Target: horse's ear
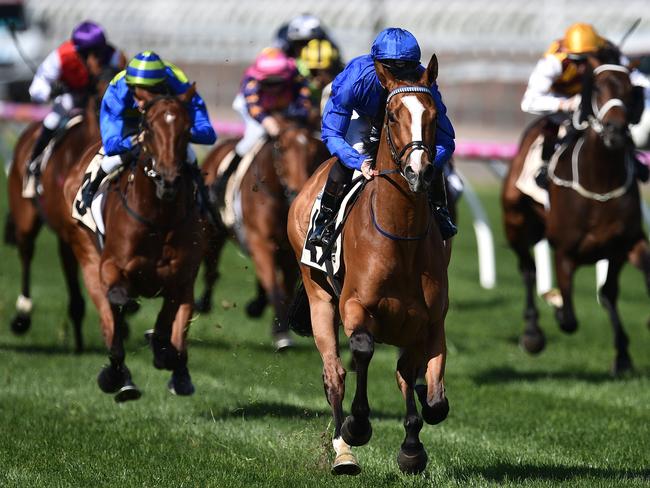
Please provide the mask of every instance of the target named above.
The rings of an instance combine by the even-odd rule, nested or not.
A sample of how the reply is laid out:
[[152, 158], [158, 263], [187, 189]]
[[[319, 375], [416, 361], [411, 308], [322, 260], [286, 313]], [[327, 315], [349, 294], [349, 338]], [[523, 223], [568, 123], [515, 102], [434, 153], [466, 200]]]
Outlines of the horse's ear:
[[393, 86], [395, 82], [395, 78], [392, 74], [388, 68], [386, 68], [383, 64], [376, 60], [375, 59], [374, 64], [376, 73], [382, 86], [389, 91], [391, 91]]
[[196, 93], [196, 83], [192, 83], [189, 89], [184, 93], [178, 96], [179, 100], [184, 103], [189, 103]]
[[426, 69], [425, 69], [420, 80], [421, 84], [426, 85], [424, 86], [429, 86], [436, 82], [438, 74], [438, 64], [437, 55], [433, 54]]

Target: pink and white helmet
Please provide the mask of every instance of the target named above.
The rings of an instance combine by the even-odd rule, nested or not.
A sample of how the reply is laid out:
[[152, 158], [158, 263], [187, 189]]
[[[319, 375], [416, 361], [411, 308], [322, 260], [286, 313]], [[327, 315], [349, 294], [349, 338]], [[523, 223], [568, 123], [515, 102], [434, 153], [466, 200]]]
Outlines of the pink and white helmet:
[[292, 78], [296, 69], [295, 61], [287, 56], [280, 48], [265, 48], [257, 57], [248, 71], [249, 75], [261, 81], [286, 81]]

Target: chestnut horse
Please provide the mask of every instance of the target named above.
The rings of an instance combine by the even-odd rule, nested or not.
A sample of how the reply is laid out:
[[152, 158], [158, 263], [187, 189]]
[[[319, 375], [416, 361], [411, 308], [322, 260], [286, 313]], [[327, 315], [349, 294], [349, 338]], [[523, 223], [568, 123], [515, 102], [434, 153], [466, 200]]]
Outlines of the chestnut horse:
[[617, 306], [619, 272], [629, 256], [643, 271], [650, 286], [650, 254], [647, 240], [642, 228], [639, 190], [634, 177], [633, 146], [628, 136], [628, 123], [636, 118], [633, 90], [627, 68], [616, 64], [604, 64], [595, 57], [590, 57], [581, 106], [572, 119], [573, 129], [551, 161], [549, 193], [550, 209], [546, 210], [524, 194], [515, 186], [530, 147], [542, 132], [544, 119], [538, 120], [527, 129], [505, 180], [502, 195], [506, 236], [511, 247], [517, 255], [526, 290], [526, 304], [524, 314], [526, 325], [520, 344], [530, 353], [539, 353], [545, 346], [545, 337], [537, 322], [539, 316], [534, 297], [535, 267], [529, 248], [546, 236], [555, 250], [555, 269], [563, 303], [554, 313], [563, 332], [574, 333], [578, 326], [572, 302], [572, 283], [575, 270], [579, 265], [592, 264], [601, 259], [610, 260], [606, 281], [599, 291], [600, 300], [608, 313], [613, 327], [616, 355], [612, 371], [615, 375], [633, 368], [628, 351], [628, 339], [623, 329]]
[[11, 322], [11, 329], [18, 334], [26, 333], [31, 324], [32, 302], [30, 292], [30, 272], [36, 238], [44, 221], [57, 235], [59, 252], [63, 267], [69, 296], [68, 313], [73, 325], [76, 352], [83, 351], [83, 341], [81, 329], [85, 310], [85, 303], [80, 288], [78, 274], [78, 265], [69, 244], [69, 237], [64, 230], [64, 222], [71, 209], [63, 199], [63, 184], [70, 170], [78, 161], [88, 146], [100, 139], [98, 116], [98, 103], [115, 73], [114, 68], [97, 68], [94, 73], [96, 94], [88, 97], [81, 123], [70, 128], [55, 145], [40, 180], [43, 190], [35, 199], [22, 198], [23, 181], [33, 146], [39, 133], [41, 122], [33, 123], [28, 126], [18, 139], [8, 179], [9, 204], [12, 236], [5, 236], [17, 244], [20, 256], [22, 269], [22, 289], [16, 305], [17, 311]]
[[[141, 151], [138, 160], [112, 181], [105, 198], [104, 218], [106, 233], [104, 249], [99, 251], [91, 234], [67, 213], [66, 230], [70, 233], [73, 250], [82, 268], [86, 287], [99, 313], [104, 340], [109, 350], [110, 364], [104, 367], [98, 377], [98, 385], [105, 393], [116, 393], [115, 400], [122, 401], [140, 398], [141, 392], [133, 383], [126, 362], [121, 328], [117, 327], [123, 320], [123, 307], [129, 298], [163, 296], [163, 304], [156, 321], [152, 341], [155, 367], [174, 371], [168, 387], [175, 394], [190, 395], [194, 390], [187, 367], [186, 333], [193, 306], [193, 286], [203, 250], [202, 220], [195, 199], [195, 187], [186, 158], [192, 123], [186, 105], [195, 93], [194, 86], [178, 97], [146, 95], [139, 137]], [[71, 209], [86, 168], [101, 146], [97, 144], [86, 152], [65, 183], [66, 208]]]
[[[389, 92], [376, 162], [379, 175], [367, 183], [350, 212], [342, 233], [343, 257], [345, 276], [338, 301], [321, 271], [300, 265], [305, 290], [309, 301], [310, 317], [315, 342], [323, 361], [323, 378], [326, 396], [332, 410], [334, 422], [333, 444], [336, 454], [332, 467], [333, 474], [358, 474], [360, 467], [349, 446], [359, 446], [368, 443], [372, 433], [367, 392], [367, 375], [375, 341], [401, 347], [397, 367], [397, 381], [406, 405], [405, 428], [407, 434], [397, 457], [400, 470], [409, 473], [424, 471], [428, 458], [418, 436], [424, 422], [435, 424], [445, 420], [449, 409], [444, 387], [444, 372], [446, 353], [444, 323], [448, 305], [447, 269], [449, 256], [429, 206], [427, 192], [433, 173], [432, 161], [436, 126], [436, 107], [428, 88], [436, 81], [438, 64], [435, 54], [418, 82], [399, 81], [377, 61], [374, 65], [381, 83]], [[288, 226], [289, 238], [299, 261], [308, 230], [310, 211], [334, 161], [330, 159], [312, 177], [291, 206]], [[342, 320], [356, 366], [357, 383], [350, 416], [343, 422], [343, 402], [346, 372], [341, 362], [338, 341], [338, 317]], [[426, 386], [418, 385], [417, 391], [422, 407], [422, 417], [418, 412], [414, 395], [418, 370], [426, 364]]]
[[[286, 234], [288, 209], [291, 202], [319, 164], [329, 156], [326, 148], [320, 140], [312, 136], [309, 129], [293, 122], [287, 121], [278, 116], [282, 129], [278, 137], [269, 141], [262, 147], [247, 171], [241, 183], [241, 199], [243, 222], [247, 248], [254, 263], [257, 282], [257, 295], [246, 307], [248, 316], [260, 317], [269, 301], [274, 308], [275, 314], [272, 326], [272, 334], [276, 348], [282, 349], [290, 344], [286, 319], [287, 306], [293, 295], [298, 271]], [[205, 275], [205, 289], [197, 304], [197, 310], [210, 311], [212, 291], [217, 278], [218, 261], [224, 244], [229, 236], [228, 230], [211, 226], [209, 230], [209, 245], [204, 259]], [[215, 148], [205, 159], [202, 168], [206, 176], [206, 185], [214, 187], [220, 162], [234, 147], [236, 141], [229, 141]]]

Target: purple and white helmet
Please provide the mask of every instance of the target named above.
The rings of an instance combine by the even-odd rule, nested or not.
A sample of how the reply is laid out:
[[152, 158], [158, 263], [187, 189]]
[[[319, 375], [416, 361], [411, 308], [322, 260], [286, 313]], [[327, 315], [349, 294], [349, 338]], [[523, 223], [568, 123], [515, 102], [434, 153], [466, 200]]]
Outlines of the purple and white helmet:
[[91, 21], [84, 21], [73, 29], [71, 38], [78, 51], [88, 51], [105, 48], [107, 44], [104, 31], [102, 27]]

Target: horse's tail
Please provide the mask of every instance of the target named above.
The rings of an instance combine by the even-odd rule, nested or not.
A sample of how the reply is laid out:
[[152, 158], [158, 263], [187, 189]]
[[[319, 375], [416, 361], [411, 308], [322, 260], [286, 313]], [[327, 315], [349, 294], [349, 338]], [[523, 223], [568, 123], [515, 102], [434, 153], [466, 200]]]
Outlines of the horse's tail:
[[287, 318], [289, 327], [297, 334], [301, 336], [312, 336], [313, 334], [311, 321], [309, 301], [302, 280], [300, 280], [299, 286], [296, 292], [293, 300], [289, 307]]
[[11, 213], [7, 212], [5, 223], [4, 234], [4, 240], [5, 244], [15, 246], [17, 245], [16, 232], [16, 226]]

